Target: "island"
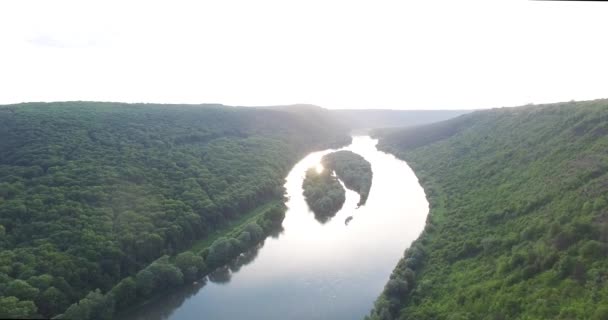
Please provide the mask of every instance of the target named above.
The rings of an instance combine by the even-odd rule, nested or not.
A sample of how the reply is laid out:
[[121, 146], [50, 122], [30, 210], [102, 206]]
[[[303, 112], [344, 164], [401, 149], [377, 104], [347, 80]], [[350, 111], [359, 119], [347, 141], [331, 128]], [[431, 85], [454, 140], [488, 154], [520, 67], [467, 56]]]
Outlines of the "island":
[[309, 207], [314, 213], [316, 218], [322, 222], [326, 222], [340, 210], [345, 201], [345, 191], [338, 179], [331, 170], [319, 170], [316, 168], [311, 168], [307, 170], [305, 178], [303, 182], [304, 195]]
[[334, 171], [338, 177], [344, 184], [348, 188], [359, 193], [360, 199], [358, 204], [359, 206], [364, 205], [367, 200], [371, 186], [373, 174], [370, 163], [362, 157], [362, 156], [351, 151], [341, 150], [324, 156], [322, 160], [322, 164], [329, 172]]

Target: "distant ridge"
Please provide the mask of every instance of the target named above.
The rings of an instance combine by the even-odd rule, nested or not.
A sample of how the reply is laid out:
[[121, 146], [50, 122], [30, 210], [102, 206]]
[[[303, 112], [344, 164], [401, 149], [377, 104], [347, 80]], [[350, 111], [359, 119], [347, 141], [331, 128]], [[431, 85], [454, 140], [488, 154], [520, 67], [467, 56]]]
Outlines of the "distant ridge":
[[343, 109], [333, 110], [310, 104], [293, 104], [291, 105], [282, 105], [266, 107], [259, 107], [275, 110], [300, 113], [303, 112], [323, 114], [332, 117], [335, 122], [356, 131], [381, 128], [409, 127], [423, 125], [442, 121], [457, 117], [471, 112], [474, 110], [404, 110], [382, 109]]
[[401, 110], [379, 109], [364, 109], [362, 110], [348, 109], [342, 110], [329, 110], [337, 122], [346, 124], [353, 129], [370, 129], [379, 128], [402, 127], [408, 127], [422, 125], [447, 120], [470, 112], [473, 110]]

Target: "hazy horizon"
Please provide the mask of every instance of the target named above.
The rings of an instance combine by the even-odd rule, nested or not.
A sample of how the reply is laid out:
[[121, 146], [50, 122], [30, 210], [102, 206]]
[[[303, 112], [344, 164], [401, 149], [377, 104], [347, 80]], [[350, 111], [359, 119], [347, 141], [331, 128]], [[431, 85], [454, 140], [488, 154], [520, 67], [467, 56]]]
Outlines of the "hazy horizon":
[[467, 111], [486, 110], [498, 108], [506, 108], [519, 107], [531, 105], [540, 105], [560, 103], [572, 101], [578, 101], [578, 102], [608, 99], [608, 97], [597, 97], [599, 98], [579, 100], [572, 99], [567, 101], [554, 101], [535, 103], [529, 103], [518, 105], [513, 105], [495, 106], [483, 108], [439, 108], [431, 109], [413, 108], [385, 108], [381, 107], [373, 108], [372, 107], [368, 108], [363, 107], [359, 108], [351, 108], [347, 107], [341, 108], [334, 108], [322, 105], [311, 103], [290, 103], [270, 105], [234, 105], [218, 102], [183, 102], [165, 102], [143, 101], [134, 101], [130, 102], [124, 101], [115, 101], [109, 100], [105, 101], [101, 100], [67, 100], [45, 101], [26, 101], [11, 103], [0, 103], [0, 106], [35, 103], [59, 103], [90, 102], [110, 103], [143, 104], [174, 105], [190, 105], [194, 106], [201, 105], [222, 105], [228, 107], [262, 108], [284, 107], [299, 106], [311, 106], [323, 108], [329, 110], [341, 111], [340, 110], [346, 111], [350, 110], [359, 111], [375, 110], [380, 111], [448, 111], [452, 112], [457, 111]]
[[307, 103], [330, 109], [401, 109], [422, 110], [479, 109], [608, 97], [601, 78], [608, 73], [608, 46], [603, 40], [608, 21], [604, 18], [608, 8], [603, 3], [581, 2], [511, 1], [419, 2], [385, 1], [371, 3], [358, 1], [322, 1], [290, 2], [267, 0], [253, 3], [246, 1], [199, 2], [105, 1], [5, 1], [0, 4], [1, 93], [0, 104], [41, 101], [108, 101], [156, 103], [216, 103], [245, 106], [268, 106]]

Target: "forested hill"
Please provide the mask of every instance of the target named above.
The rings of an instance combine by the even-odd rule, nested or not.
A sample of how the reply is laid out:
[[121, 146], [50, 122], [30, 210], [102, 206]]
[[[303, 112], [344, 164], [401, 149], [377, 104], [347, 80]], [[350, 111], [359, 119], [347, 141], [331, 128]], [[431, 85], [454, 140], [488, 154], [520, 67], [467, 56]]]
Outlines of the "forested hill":
[[403, 130], [381, 137], [379, 147], [405, 160], [415, 171], [426, 191], [431, 207], [426, 229], [400, 261], [370, 317], [374, 319], [608, 319], [608, 99], [479, 111], [417, 130]]
[[284, 177], [299, 158], [313, 150], [342, 145], [351, 140], [343, 129], [324, 117], [308, 122], [306, 112], [295, 113], [257, 108], [241, 108], [216, 105], [171, 105], [80, 102], [34, 103], [0, 106], [0, 317], [52, 316], [61, 313], [68, 306], [96, 288], [106, 291], [121, 279], [135, 273], [163, 254], [172, 254], [189, 247], [195, 240], [203, 238], [219, 226], [269, 201], [282, 198]]

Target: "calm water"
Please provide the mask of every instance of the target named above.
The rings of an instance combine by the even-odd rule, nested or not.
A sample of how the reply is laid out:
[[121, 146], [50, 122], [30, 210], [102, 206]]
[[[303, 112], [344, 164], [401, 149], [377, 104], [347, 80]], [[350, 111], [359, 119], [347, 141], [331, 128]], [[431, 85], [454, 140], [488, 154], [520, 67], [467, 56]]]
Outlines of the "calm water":
[[[290, 199], [282, 232], [267, 239], [258, 247], [195, 285], [188, 286], [151, 303], [128, 315], [129, 319], [349, 319], [360, 319], [368, 313], [404, 250], [422, 232], [428, 211], [428, 203], [415, 175], [406, 163], [376, 149], [376, 140], [366, 137], [354, 137], [352, 144], [345, 148], [361, 155], [372, 164], [373, 181], [367, 204], [357, 209], [358, 193], [348, 190], [343, 208], [329, 221], [323, 224], [316, 220], [304, 201], [301, 187], [306, 169], [317, 165], [323, 155], [335, 150], [311, 153], [294, 166], [287, 178], [285, 186]], [[345, 221], [348, 216], [354, 217], [347, 225]]]

